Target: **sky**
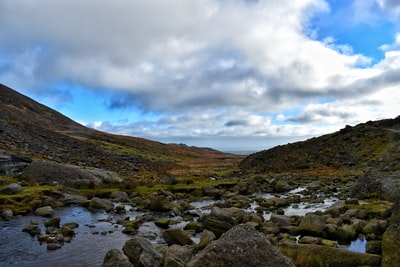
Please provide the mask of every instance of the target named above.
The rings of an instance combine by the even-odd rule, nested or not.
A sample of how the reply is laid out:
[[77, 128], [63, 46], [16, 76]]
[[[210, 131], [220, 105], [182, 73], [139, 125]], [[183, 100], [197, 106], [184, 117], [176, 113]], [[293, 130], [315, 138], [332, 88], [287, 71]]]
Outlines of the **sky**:
[[166, 143], [182, 143], [228, 151], [243, 151], [260, 150], [325, 134], [366, 121], [397, 117], [400, 113], [400, 0], [128, 0], [0, 0], [0, 82], [60, 112], [81, 124], [107, 132], [141, 137]]

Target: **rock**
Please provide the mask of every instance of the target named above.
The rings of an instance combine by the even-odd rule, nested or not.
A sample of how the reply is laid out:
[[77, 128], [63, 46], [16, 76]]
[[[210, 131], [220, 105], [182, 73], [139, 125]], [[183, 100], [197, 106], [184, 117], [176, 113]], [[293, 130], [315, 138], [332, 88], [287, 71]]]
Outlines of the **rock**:
[[381, 245], [382, 245], [382, 241], [381, 241], [369, 240], [371, 241], [367, 241], [366, 248], [366, 253], [376, 254], [380, 255], [382, 254], [382, 250]]
[[284, 215], [280, 215], [273, 213], [272, 212], [270, 219], [270, 221], [274, 223], [275, 226], [279, 227], [286, 226], [290, 226], [291, 224], [291, 222], [290, 217]]
[[398, 198], [395, 203], [392, 215], [390, 219], [390, 223], [382, 237], [382, 246], [381, 244], [383, 260], [382, 261], [382, 267], [394, 267], [399, 265], [400, 261], [400, 255], [399, 251], [400, 245], [400, 198]]
[[76, 195], [66, 194], [59, 200], [66, 205], [82, 205], [84, 204], [88, 201], [87, 197], [80, 195]]
[[25, 156], [21, 156], [9, 154], [4, 151], [5, 150], [0, 150], [0, 175], [10, 176], [14, 176], [19, 174], [23, 172], [24, 168], [31, 162], [32, 162], [32, 159]]
[[118, 204], [115, 208], [115, 212], [119, 214], [123, 214], [126, 213], [126, 206], [123, 204]]
[[370, 254], [352, 252], [347, 250], [325, 246], [305, 244], [283, 243], [285, 244], [280, 244], [279, 249], [282, 253], [289, 257], [293, 260], [297, 267], [322, 266], [359, 266], [380, 267], [381, 256]]
[[60, 217], [56, 217], [51, 219], [50, 219], [44, 223], [45, 227], [53, 227], [60, 228]]
[[362, 232], [366, 235], [371, 235], [371, 234], [377, 237], [381, 236], [385, 230], [387, 226], [387, 221], [383, 220], [372, 219], [372, 220], [367, 223], [362, 229]]
[[210, 214], [205, 215], [200, 218], [200, 222], [202, 222], [204, 228], [210, 230], [218, 237], [231, 228], [236, 225], [240, 223], [245, 212], [241, 209], [232, 207], [233, 208], [223, 208], [213, 207]]
[[167, 218], [161, 218], [157, 220], [156, 219], [155, 224], [159, 227], [165, 229], [169, 228], [169, 226], [171, 222], [171, 220]]
[[275, 192], [280, 193], [285, 192], [291, 190], [291, 187], [286, 181], [282, 180], [276, 180], [273, 185], [274, 189]]
[[106, 254], [103, 261], [102, 267], [135, 267], [129, 260], [129, 258], [122, 253], [122, 252], [117, 249], [110, 249]]
[[92, 198], [89, 205], [89, 209], [94, 210], [101, 210], [112, 211], [114, 207], [114, 205], [112, 201], [108, 199], [103, 199], [95, 197], [93, 198]]
[[216, 239], [216, 237], [214, 233], [208, 230], [204, 230], [201, 235], [199, 244], [196, 246], [201, 249], [205, 247], [214, 240]]
[[25, 232], [29, 233], [31, 236], [40, 235], [41, 231], [40, 227], [38, 226], [38, 222], [34, 221], [31, 221], [28, 225], [24, 227], [22, 231]]
[[11, 210], [4, 210], [0, 212], [0, 216], [3, 220], [8, 221], [12, 219], [13, 217], [13, 211]]
[[61, 234], [65, 237], [73, 237], [75, 234], [74, 230], [68, 227], [64, 226], [62, 226], [61, 229]]
[[305, 235], [318, 236], [322, 236], [322, 234], [325, 224], [325, 217], [313, 214], [307, 214], [306, 216], [302, 217], [298, 229], [301, 233]]
[[189, 223], [185, 225], [184, 230], [192, 230], [196, 232], [197, 233], [201, 232], [203, 229], [203, 225], [199, 222], [189, 222]]
[[0, 193], [4, 194], [13, 195], [11, 194], [16, 194], [20, 193], [23, 189], [23, 187], [21, 185], [14, 183], [7, 185], [3, 187], [0, 191]]
[[215, 188], [216, 187], [207, 186], [202, 188], [203, 194], [205, 196], [213, 197], [214, 198], [218, 198], [222, 195], [219, 189]]
[[110, 199], [114, 200], [115, 201], [121, 201], [126, 202], [124, 201], [129, 201], [129, 198], [127, 193], [123, 191], [115, 191], [110, 194]]
[[163, 212], [169, 211], [170, 209], [170, 203], [172, 202], [173, 198], [169, 196], [152, 194], [148, 198], [144, 200], [144, 206], [148, 209], [152, 211]]
[[56, 250], [61, 248], [62, 246], [61, 244], [57, 243], [48, 243], [47, 246], [47, 250]]
[[296, 266], [287, 257], [283, 255], [270, 243], [265, 235], [259, 232], [254, 228], [245, 224], [235, 226], [224, 234], [217, 240], [210, 243], [204, 250], [199, 253], [188, 262], [187, 267], [198, 267], [211, 266], [215, 267], [224, 266], [236, 267], [249, 266], [259, 266], [257, 267], [268, 266], [281, 267]]
[[50, 217], [54, 215], [54, 211], [52, 207], [50, 206], [45, 206], [43, 207], [38, 208], [35, 210], [35, 214], [38, 216], [46, 217]]
[[192, 252], [186, 247], [175, 245], [171, 245], [173, 246], [168, 247], [166, 252], [165, 254], [164, 267], [184, 267], [187, 262], [188, 262], [192, 255]]
[[124, 253], [130, 260], [134, 266], [153, 267], [162, 267], [162, 255], [157, 251], [153, 247], [151, 243], [147, 239], [140, 237], [135, 237], [125, 242], [123, 249]]
[[179, 229], [168, 229], [163, 232], [163, 237], [164, 239], [167, 243], [169, 245], [177, 244], [178, 245], [190, 245], [194, 244], [193, 240], [190, 238], [188, 233], [183, 230]]
[[67, 227], [71, 229], [74, 229], [79, 227], [79, 224], [75, 222], [71, 222], [63, 224], [63, 226]]

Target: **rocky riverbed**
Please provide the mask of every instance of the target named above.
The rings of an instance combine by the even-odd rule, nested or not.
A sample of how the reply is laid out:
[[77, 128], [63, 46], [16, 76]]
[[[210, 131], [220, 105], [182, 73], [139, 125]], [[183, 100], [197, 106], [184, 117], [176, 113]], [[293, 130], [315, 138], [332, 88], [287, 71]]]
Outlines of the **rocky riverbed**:
[[[158, 266], [198, 266], [216, 255], [210, 244], [221, 246], [221, 250], [228, 251], [227, 243], [239, 242], [242, 235], [256, 236], [262, 244], [267, 243], [272, 252], [279, 255], [277, 261], [286, 263], [287, 257], [299, 267], [314, 262], [344, 263], [358, 265], [380, 266], [385, 245], [381, 241], [389, 228], [393, 205], [391, 199], [358, 199], [354, 197], [354, 187], [363, 188], [361, 183], [356, 184], [354, 179], [314, 179], [310, 177], [277, 176], [271, 177], [260, 177], [221, 187], [205, 187], [186, 192], [177, 192], [161, 190], [145, 195], [134, 192], [115, 191], [104, 197], [88, 197], [66, 193], [48, 193], [42, 206], [37, 208], [33, 214], [13, 216], [12, 211], [3, 210], [1, 214], [4, 221], [0, 222], [3, 238], [0, 259], [5, 265], [38, 266], [44, 261], [63, 266], [101, 265], [104, 260], [104, 266], [127, 266], [132, 263], [136, 265], [153, 266], [137, 262], [149, 255], [133, 255], [128, 252], [134, 248], [156, 255]], [[246, 257], [261, 258], [265, 256], [262, 251], [246, 251], [243, 244]], [[357, 248], [358, 253], [348, 250], [363, 239], [366, 248]], [[362, 184], [365, 179], [370, 184], [369, 173], [359, 180]], [[226, 255], [227, 259], [237, 253], [232, 250]]]

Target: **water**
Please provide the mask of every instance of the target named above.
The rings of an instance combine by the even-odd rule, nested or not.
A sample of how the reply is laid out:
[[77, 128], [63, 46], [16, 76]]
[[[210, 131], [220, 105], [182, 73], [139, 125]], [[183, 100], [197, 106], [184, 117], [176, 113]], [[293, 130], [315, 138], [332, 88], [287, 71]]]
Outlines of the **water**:
[[[41, 245], [38, 241], [36, 237], [32, 237], [27, 233], [21, 231], [32, 220], [38, 221], [44, 234], [43, 222], [48, 219], [31, 215], [18, 218], [6, 222], [0, 221], [0, 266], [95, 266], [101, 266], [103, 260], [105, 255], [110, 249], [115, 248], [121, 249], [130, 236], [126, 235], [121, 232], [123, 228], [110, 222], [98, 222], [99, 219], [104, 219], [109, 216], [105, 213], [93, 213], [81, 207], [69, 207], [56, 211], [55, 216], [61, 218], [61, 224], [73, 221], [79, 223], [79, 227], [75, 229], [76, 234], [71, 243], [65, 243], [61, 249], [48, 252], [46, 244]], [[92, 234], [96, 231], [100, 232], [106, 231], [108, 235]], [[92, 228], [84, 225], [96, 225]], [[112, 234], [107, 232], [112, 230]]]
[[349, 251], [356, 252], [366, 253], [366, 246], [367, 240], [363, 237], [361, 238], [359, 238], [351, 242], [350, 245], [346, 246], [346, 247]]

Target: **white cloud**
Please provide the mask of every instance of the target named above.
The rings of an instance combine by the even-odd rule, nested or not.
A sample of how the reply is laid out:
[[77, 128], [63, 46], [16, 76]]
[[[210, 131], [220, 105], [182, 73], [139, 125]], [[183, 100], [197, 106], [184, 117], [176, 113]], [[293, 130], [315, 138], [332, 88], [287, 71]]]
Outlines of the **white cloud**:
[[[339, 44], [331, 37], [321, 42], [309, 37], [313, 31], [309, 22], [315, 13], [324, 12], [329, 16], [330, 8], [324, 0], [243, 1], [239, 0], [153, 0], [139, 1], [117, 0], [57, 0], [26, 1], [2, 0], [0, 5], [0, 66], [0, 79], [18, 86], [41, 89], [58, 82], [69, 81], [96, 90], [113, 90], [115, 94], [108, 103], [109, 107], [115, 109], [131, 106], [163, 115], [163, 119], [156, 121], [139, 121], [127, 125], [93, 122], [91, 126], [99, 129], [154, 138], [188, 136], [304, 136], [311, 135], [349, 123], [394, 114], [386, 107], [398, 105], [399, 59], [399, 41], [382, 46], [386, 57], [378, 64], [371, 66], [371, 59], [356, 53], [349, 45]], [[373, 0], [369, 1], [354, 1], [353, 10], [363, 11], [364, 21], [374, 5], [384, 10], [393, 9], [392, 15], [396, 15], [399, 5], [392, 1]], [[287, 115], [286, 109], [299, 109], [301, 114]], [[307, 123], [311, 125], [292, 124], [290, 120]], [[321, 103], [322, 99], [330, 99], [329, 103]], [[326, 129], [319, 128], [322, 123]]]

